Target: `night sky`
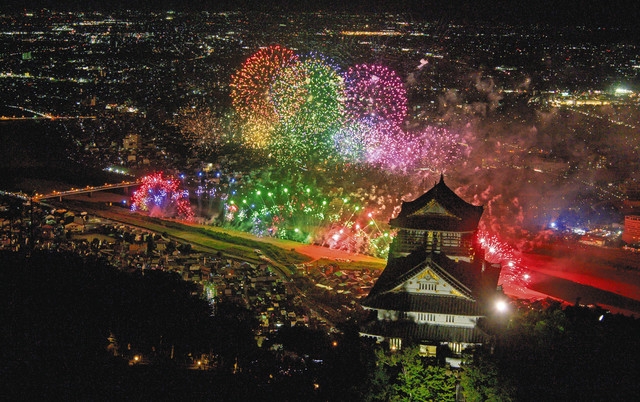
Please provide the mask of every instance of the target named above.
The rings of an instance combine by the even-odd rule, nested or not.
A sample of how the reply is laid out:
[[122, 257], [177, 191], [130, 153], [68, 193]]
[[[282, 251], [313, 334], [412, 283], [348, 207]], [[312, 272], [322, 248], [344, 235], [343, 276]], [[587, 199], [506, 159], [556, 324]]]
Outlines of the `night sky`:
[[114, 9], [177, 10], [194, 11], [209, 10], [213, 11], [226, 10], [285, 11], [293, 12], [304, 11], [335, 11], [376, 12], [398, 12], [414, 14], [416, 18], [439, 19], [461, 22], [486, 21], [529, 24], [540, 23], [555, 25], [577, 25], [584, 24], [615, 27], [635, 28], [640, 20], [640, 4], [633, 0], [610, 0], [606, 1], [582, 0], [529, 0], [525, 1], [497, 0], [468, 1], [458, 0], [379, 0], [357, 1], [331, 0], [202, 0], [198, 1], [186, 0], [51, 0], [4, 0], [0, 6], [1, 10], [12, 11], [26, 9], [33, 10], [43, 8], [58, 10], [110, 10]]

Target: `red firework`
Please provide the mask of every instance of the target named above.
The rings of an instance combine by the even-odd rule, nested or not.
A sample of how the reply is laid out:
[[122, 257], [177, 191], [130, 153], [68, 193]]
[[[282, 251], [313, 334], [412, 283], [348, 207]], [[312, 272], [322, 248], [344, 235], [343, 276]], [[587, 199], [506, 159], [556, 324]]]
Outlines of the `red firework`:
[[495, 263], [501, 263], [505, 266], [512, 267], [514, 264], [519, 262], [519, 258], [515, 256], [517, 251], [507, 244], [500, 241], [496, 235], [491, 235], [487, 232], [481, 230], [478, 234], [478, 240], [485, 252], [485, 258], [488, 262]]
[[172, 177], [164, 178], [162, 172], [158, 172], [142, 178], [142, 186], [132, 195], [131, 211], [144, 211], [149, 212], [152, 216], [156, 216], [165, 218], [174, 217], [191, 220], [194, 216], [189, 200], [189, 194], [187, 190], [180, 189], [180, 181]]
[[248, 58], [237, 73], [233, 75], [230, 83], [232, 103], [238, 114], [244, 119], [251, 117], [274, 122], [277, 118], [276, 112], [270, 98], [270, 89], [274, 78], [280, 69], [292, 65], [298, 60], [298, 56], [291, 50], [277, 45], [273, 45], [260, 50]]

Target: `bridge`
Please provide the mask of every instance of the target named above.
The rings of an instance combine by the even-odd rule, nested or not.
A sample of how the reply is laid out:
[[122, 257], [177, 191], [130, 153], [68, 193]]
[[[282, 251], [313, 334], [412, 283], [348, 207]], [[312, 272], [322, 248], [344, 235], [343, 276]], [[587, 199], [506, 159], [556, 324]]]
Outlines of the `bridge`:
[[57, 198], [61, 199], [66, 196], [90, 193], [115, 189], [124, 188], [135, 187], [140, 185], [141, 181], [137, 180], [135, 181], [124, 181], [120, 183], [107, 184], [100, 186], [88, 186], [81, 188], [73, 188], [69, 190], [61, 191], [54, 191], [48, 194], [37, 194], [33, 196], [33, 201], [40, 201], [46, 199], [50, 199]]
[[86, 119], [96, 119], [98, 116], [82, 116], [78, 115], [74, 116], [66, 116], [54, 115], [50, 113], [36, 111], [22, 106], [6, 105], [6, 107], [15, 109], [32, 114], [34, 116], [0, 116], [0, 121], [27, 120], [64, 120], [79, 119], [77, 120]]

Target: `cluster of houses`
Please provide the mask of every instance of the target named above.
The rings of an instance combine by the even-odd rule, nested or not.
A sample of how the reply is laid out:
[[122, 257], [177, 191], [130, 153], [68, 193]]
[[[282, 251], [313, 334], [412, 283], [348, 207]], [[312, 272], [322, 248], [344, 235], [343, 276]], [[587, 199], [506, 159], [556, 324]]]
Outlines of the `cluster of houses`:
[[330, 264], [325, 266], [309, 268], [305, 266], [305, 270], [310, 278], [317, 287], [333, 292], [356, 298], [360, 298], [366, 296], [374, 284], [381, 271], [365, 269], [357, 270], [342, 270], [337, 264]]
[[[19, 245], [25, 246], [33, 235], [31, 247], [53, 251], [69, 251], [84, 256], [99, 255], [116, 268], [125, 271], [157, 269], [177, 273], [184, 280], [199, 284], [199, 290], [209, 299], [213, 306], [222, 301], [236, 302], [253, 311], [259, 325], [254, 330], [258, 344], [280, 328], [301, 325], [311, 326], [315, 328], [326, 326], [326, 321], [303, 303], [302, 299], [290, 282], [282, 279], [274, 273], [267, 259], [259, 264], [222, 257], [221, 253], [214, 254], [193, 251], [190, 244], [176, 242], [165, 235], [91, 216], [86, 213], [76, 213], [61, 209], [45, 211], [39, 210], [31, 214], [35, 224], [34, 235], [30, 234], [30, 225], [24, 224], [24, 219], [2, 220], [0, 248], [19, 249]], [[342, 277], [349, 289], [355, 287], [353, 273]], [[325, 270], [327, 276], [332, 275], [330, 267]], [[328, 282], [338, 287], [343, 286], [333, 282]], [[321, 273], [323, 283], [325, 274]]]

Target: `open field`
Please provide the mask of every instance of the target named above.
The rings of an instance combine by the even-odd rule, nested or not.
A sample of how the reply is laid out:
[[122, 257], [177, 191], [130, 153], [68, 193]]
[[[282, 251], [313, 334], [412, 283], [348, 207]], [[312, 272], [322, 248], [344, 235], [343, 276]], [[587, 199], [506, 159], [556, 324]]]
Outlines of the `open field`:
[[[314, 245], [302, 244], [294, 241], [263, 237], [257, 237], [252, 234], [225, 228], [149, 217], [141, 214], [133, 213], [126, 209], [116, 207], [106, 208], [97, 206], [95, 196], [91, 199], [85, 196], [75, 196], [73, 200], [65, 201], [65, 205], [81, 210], [86, 210], [97, 216], [114, 221], [146, 229], [158, 233], [165, 233], [170, 237], [180, 241], [191, 243], [194, 249], [210, 252], [220, 252], [229, 257], [257, 263], [267, 259], [281, 267], [287, 267], [292, 273], [294, 265], [303, 263], [326, 264], [333, 263], [345, 269], [383, 269], [387, 260], [369, 256], [361, 255]], [[260, 255], [255, 250], [260, 250]]]

